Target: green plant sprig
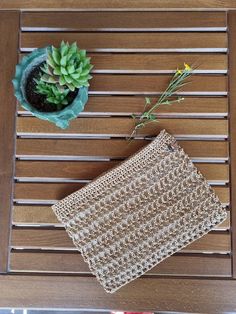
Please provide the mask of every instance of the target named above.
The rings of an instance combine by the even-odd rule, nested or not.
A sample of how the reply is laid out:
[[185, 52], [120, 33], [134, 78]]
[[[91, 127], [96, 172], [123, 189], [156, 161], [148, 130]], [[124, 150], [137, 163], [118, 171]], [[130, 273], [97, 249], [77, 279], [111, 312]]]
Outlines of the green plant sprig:
[[152, 104], [151, 99], [148, 97], [145, 98], [145, 104], [143, 113], [140, 116], [133, 114], [132, 115], [133, 120], [134, 118], [135, 126], [129, 138], [129, 140], [137, 134], [138, 130], [146, 126], [147, 124], [159, 122], [156, 116], [153, 112], [155, 110], [160, 106], [165, 105], [171, 105], [175, 103], [180, 103], [185, 99], [182, 97], [178, 97], [173, 100], [174, 95], [184, 86], [189, 83], [185, 80], [190, 76], [191, 76], [194, 69], [190, 66], [184, 62], [185, 69], [177, 69], [164, 92], [161, 95], [155, 104]]

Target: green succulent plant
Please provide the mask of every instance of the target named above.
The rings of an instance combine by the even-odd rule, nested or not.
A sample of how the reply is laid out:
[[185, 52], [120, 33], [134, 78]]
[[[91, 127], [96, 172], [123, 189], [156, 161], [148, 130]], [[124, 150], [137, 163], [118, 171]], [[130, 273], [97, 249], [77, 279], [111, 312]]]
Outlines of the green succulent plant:
[[62, 86], [66, 86], [72, 91], [83, 86], [89, 86], [88, 80], [92, 78], [90, 72], [93, 66], [90, 63], [90, 58], [86, 57], [86, 51], [78, 48], [76, 42], [70, 45], [68, 42], [66, 44], [63, 40], [59, 48], [52, 47], [51, 51], [48, 51], [48, 54], [46, 62], [41, 68], [43, 72], [41, 79], [46, 82], [55, 84], [57, 83]]
[[61, 110], [63, 106], [67, 106], [68, 102], [67, 96], [70, 90], [67, 88], [61, 87], [60, 85], [56, 84], [51, 84], [44, 81], [35, 79], [36, 85], [36, 90], [35, 88], [36, 93], [47, 96], [46, 97], [46, 101], [51, 104], [53, 104], [56, 106], [57, 110]]

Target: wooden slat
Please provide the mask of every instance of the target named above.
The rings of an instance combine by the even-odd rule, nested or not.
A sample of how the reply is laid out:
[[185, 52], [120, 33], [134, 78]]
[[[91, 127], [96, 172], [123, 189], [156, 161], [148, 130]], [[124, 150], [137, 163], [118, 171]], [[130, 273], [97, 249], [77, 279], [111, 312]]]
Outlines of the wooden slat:
[[[19, 17], [19, 12], [0, 12], [0, 55], [4, 56], [1, 61], [0, 82], [1, 80], [0, 97], [1, 101], [0, 110], [0, 272], [6, 272], [8, 267], [8, 249], [10, 233], [10, 220], [12, 200], [12, 181], [14, 164], [15, 134], [15, 121], [16, 101], [13, 95], [13, 90], [11, 82], [14, 73], [14, 69], [17, 58], [18, 35]], [[7, 49], [9, 53], [5, 53]]]
[[[14, 251], [11, 253], [10, 266], [11, 271], [38, 272], [56, 272], [60, 273], [64, 272], [77, 273], [85, 273], [90, 272], [87, 262], [86, 264], [79, 253], [65, 253], [57, 252], [59, 253], [29, 252]], [[218, 276], [230, 276], [231, 260], [229, 256], [201, 256], [175, 255], [165, 260], [150, 270], [147, 274], [150, 275], [185, 275]]]
[[[231, 202], [232, 206], [236, 206], [236, 132], [236, 128], [234, 122], [236, 118], [236, 109], [235, 105], [236, 97], [236, 60], [235, 62], [236, 54], [236, 44], [235, 40], [236, 32], [236, 11], [232, 11], [234, 12], [228, 14], [229, 24], [229, 45], [230, 49], [229, 62], [230, 75], [229, 80], [230, 100], [229, 104], [230, 106], [229, 111], [230, 109], [230, 122], [229, 126], [230, 130], [230, 175], [232, 184], [231, 191]], [[232, 213], [232, 252], [233, 250], [232, 257], [232, 274], [235, 279], [236, 277], [236, 214], [235, 209]]]
[[[51, 123], [32, 117], [19, 117], [17, 120], [17, 132], [22, 133], [54, 133], [73, 134], [88, 134], [120, 136], [130, 136], [134, 127], [134, 122], [132, 118], [81, 118], [73, 120], [70, 125], [70, 128], [63, 130], [63, 131]], [[158, 123], [151, 123], [139, 131], [139, 134], [145, 136], [156, 135], [164, 128], [169, 132], [175, 135], [177, 134], [210, 135], [228, 135], [228, 124], [227, 120], [191, 119], [177, 119], [173, 121], [172, 119], [160, 119]]]
[[[125, 94], [130, 94], [157, 93], [163, 92], [168, 84], [172, 76], [168, 75], [141, 75], [137, 76], [127, 74], [123, 75], [119, 74], [93, 74], [93, 78], [90, 83], [90, 86], [89, 90], [91, 94], [103, 93], [108, 94], [116, 94], [120, 95]], [[222, 75], [196, 75], [191, 78], [191, 82], [181, 89], [180, 93], [196, 93], [203, 94], [219, 93], [223, 95], [226, 93], [227, 87], [227, 77]]]
[[[31, 224], [38, 225], [46, 226], [51, 225], [62, 226], [58, 221], [50, 206], [45, 206], [23, 205], [16, 205], [14, 206], [12, 222], [16, 225], [33, 225]], [[226, 220], [222, 223], [214, 228], [214, 230], [228, 230], [230, 227], [230, 212], [227, 212], [228, 216]]]
[[126, 71], [130, 70], [141, 71], [150, 71], [150, 73], [167, 70], [173, 70], [177, 67], [182, 68], [184, 62], [191, 64], [197, 64], [198, 66], [197, 70], [223, 70], [227, 69], [227, 63], [226, 54], [189, 54], [185, 53], [173, 54], [114, 54], [101, 54], [96, 54], [90, 53], [91, 61], [94, 65], [94, 72], [101, 71], [116, 71], [121, 70]]
[[[144, 97], [128, 96], [91, 96], [88, 101], [83, 112], [80, 115], [84, 113], [102, 114], [121, 115], [141, 114], [143, 111], [145, 102]], [[228, 101], [226, 97], [222, 97], [214, 98], [215, 97], [207, 98], [203, 97], [199, 98], [195, 97], [185, 97], [184, 101], [178, 104], [173, 104], [171, 107], [167, 106], [161, 106], [154, 112], [158, 115], [174, 115], [178, 114], [193, 115], [206, 114], [215, 115], [227, 115], [228, 111]], [[24, 108], [18, 105], [18, 112], [21, 113], [25, 112]], [[153, 103], [158, 99], [155, 97], [150, 97]], [[26, 113], [30, 114], [29, 112]]]
[[[90, 83], [90, 92], [95, 93], [100, 92], [121, 94], [126, 93], [132, 94], [135, 93], [152, 93], [163, 92], [168, 84], [172, 76], [166, 75], [127, 75], [123, 75], [117, 74], [115, 75], [93, 74], [93, 78]], [[227, 89], [227, 77], [220, 75], [196, 75], [191, 78], [191, 83], [186, 85], [181, 89], [180, 93], [189, 92], [196, 92], [200, 93], [203, 92], [207, 93], [214, 92], [224, 93]]]
[[174, 9], [174, 11], [179, 10], [200, 10], [204, 9], [206, 10], [225, 9], [223, 10], [236, 8], [235, 0], [220, 0], [222, 1], [208, 0], [204, 1], [200, 0], [193, 0], [189, 1], [183, 0], [179, 0], [177, 3], [176, 0], [170, 0], [166, 1], [158, 0], [138, 0], [134, 1], [118, 0], [120, 1], [112, 0], [108, 1], [94, 0], [80, 0], [78, 3], [73, 0], [64, 0], [63, 2], [59, 2], [56, 0], [41, 0], [39, 3], [38, 0], [31, 0], [30, 2], [27, 0], [11, 0], [10, 2], [7, 0], [2, 0], [1, 5], [1, 9], [23, 9], [30, 10], [49, 9], [47, 10], [54, 9], [59, 10], [64, 12], [66, 8], [66, 10], [90, 10], [94, 11], [107, 10], [109, 11], [114, 10], [119, 10], [123, 11], [132, 10], [138, 10], [143, 12], [145, 10], [160, 10], [164, 11]]
[[[57, 161], [59, 162], [51, 161], [17, 161], [16, 164], [15, 175], [17, 178], [22, 177], [35, 178], [33, 177], [42, 178], [52, 178], [85, 179], [93, 179], [100, 175], [104, 172], [118, 165], [120, 163], [117, 161], [101, 162], [69, 161]], [[208, 180], [219, 180], [228, 181], [229, 177], [229, 170], [227, 164], [203, 164], [199, 163], [201, 164], [196, 164], [197, 167], [203, 174]]]
[[[59, 200], [76, 191], [85, 185], [85, 183], [15, 183], [14, 199], [26, 199], [47, 200]], [[229, 187], [219, 187], [215, 186], [214, 189], [218, 194], [220, 198], [223, 203], [229, 203]]]
[[[90, 139], [91, 140], [83, 139], [66, 139], [68, 140], [60, 139], [17, 139], [17, 143], [16, 152], [17, 156], [25, 155], [52, 156], [99, 156], [115, 158], [125, 158], [136, 152], [149, 143], [149, 141], [141, 140], [134, 140], [128, 144], [126, 140], [115, 139], [109, 140], [100, 139], [96, 140]], [[179, 141], [180, 144], [189, 155], [191, 157], [212, 157], [224, 158], [228, 157], [228, 141]]]
[[222, 12], [214, 13], [216, 12], [176, 12], [174, 16], [172, 12], [69, 12], [66, 14], [59, 12], [23, 12], [22, 17], [22, 22], [21, 26], [23, 29], [28, 28], [30, 29], [35, 28], [51, 29], [50, 28], [62, 30], [91, 30], [96, 31], [103, 30], [132, 29], [136, 30], [143, 29], [153, 30], [161, 28], [171, 28], [212, 27], [222, 27], [226, 26], [226, 15]]
[[[55, 229], [50, 230], [44, 229], [32, 228], [26, 229], [22, 228], [12, 229], [12, 240], [11, 245], [14, 247], [20, 247], [25, 248], [29, 247], [40, 248], [75, 248], [74, 245], [65, 230]], [[182, 250], [184, 252], [226, 252], [230, 251], [230, 235], [227, 233], [218, 232], [220, 233], [210, 233], [195, 241]]]
[[227, 48], [227, 35], [224, 33], [179, 33], [154, 33], [150, 34], [144, 33], [97, 33], [42, 33], [38, 32], [32, 33], [25, 32], [27, 33], [22, 33], [21, 38], [20, 46], [23, 51], [30, 50], [32, 49], [49, 45], [59, 45], [62, 40], [72, 42], [77, 41], [81, 48], [91, 51], [113, 51], [111, 50], [121, 51], [129, 49], [143, 49], [147, 50], [152, 49], [158, 50], [163, 49], [170, 49], [177, 50], [175, 49], [194, 48]]
[[[166, 73], [173, 72], [177, 67], [182, 68], [184, 63], [193, 64], [197, 65], [195, 72], [210, 72], [224, 71], [224, 74], [227, 70], [227, 54], [211, 53], [190, 53], [155, 54], [151, 53], [147, 54], [139, 53], [141, 54], [109, 53], [88, 53], [88, 55], [92, 60], [94, 67], [91, 73]], [[21, 59], [29, 53], [19, 53], [19, 59]]]
[[135, 280], [114, 294], [107, 294], [98, 282], [95, 277], [70, 276], [54, 275], [56, 276], [20, 275], [12, 275], [0, 276], [0, 284], [5, 288], [1, 290], [0, 299], [0, 307], [7, 308], [10, 303], [12, 307], [19, 308], [39, 308], [88, 309], [105, 310], [116, 309], [122, 311], [133, 311], [140, 312], [144, 311], [155, 312], [160, 311], [197, 313], [225, 313], [234, 312], [236, 307], [235, 292], [236, 294], [236, 281], [225, 279], [220, 280], [215, 279], [163, 278], [142, 278]]
[[12, 220], [14, 224], [21, 223], [43, 224], [47, 223], [51, 224], [55, 224], [59, 222], [58, 221], [50, 206], [35, 206], [27, 205], [23, 206], [19, 205], [19, 206], [15, 205], [13, 209], [13, 216]]

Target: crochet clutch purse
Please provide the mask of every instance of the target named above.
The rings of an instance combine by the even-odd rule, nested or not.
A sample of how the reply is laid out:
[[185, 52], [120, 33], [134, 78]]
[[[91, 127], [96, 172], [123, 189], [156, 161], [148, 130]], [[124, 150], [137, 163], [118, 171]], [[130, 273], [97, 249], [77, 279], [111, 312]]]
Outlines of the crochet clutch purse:
[[107, 292], [113, 292], [129, 282], [142, 275], [160, 262], [210, 231], [215, 226], [223, 221], [226, 217], [226, 211], [213, 190], [172, 135], [163, 130], [151, 143], [118, 166], [102, 175], [81, 189], [55, 204], [52, 208], [60, 222], [64, 225], [66, 230], [94, 274]]

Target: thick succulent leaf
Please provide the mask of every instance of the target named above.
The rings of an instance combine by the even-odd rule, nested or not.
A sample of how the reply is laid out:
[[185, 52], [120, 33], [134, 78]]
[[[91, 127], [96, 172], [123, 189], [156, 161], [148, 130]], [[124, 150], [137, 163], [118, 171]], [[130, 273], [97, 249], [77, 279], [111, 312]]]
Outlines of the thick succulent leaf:
[[81, 75], [80, 73], [73, 73], [69, 75], [75, 80], [79, 79]]
[[67, 56], [65, 56], [61, 58], [60, 63], [61, 66], [65, 67], [67, 63]]
[[69, 53], [73, 53], [71, 54], [77, 53], [78, 49], [77, 44], [75, 41], [70, 47], [69, 49]]
[[85, 79], [86, 80], [81, 79], [77, 82], [82, 86], [84, 86], [85, 83], [86, 85], [87, 80]]
[[57, 67], [53, 70], [53, 74], [57, 75], [61, 75], [60, 67]]
[[73, 80], [72, 79], [69, 75], [64, 75], [64, 80], [65, 78], [66, 83], [72, 83]]
[[82, 85], [78, 82], [80, 81], [76, 81], [74, 79], [72, 84], [77, 88], [80, 88]]
[[62, 66], [61, 65], [60, 70], [63, 75], [68, 75], [68, 73], [66, 69]]
[[41, 76], [41, 80], [45, 82], [49, 82], [48, 81], [50, 77], [48, 74], [44, 74]]
[[64, 76], [60, 76], [59, 81], [59, 83], [61, 86], [66, 84], [66, 82], [64, 78]]
[[53, 68], [55, 68], [57, 66], [50, 54], [48, 54], [47, 59], [46, 61], [48, 65], [49, 65]]
[[65, 44], [64, 40], [62, 40], [60, 45], [60, 49], [62, 49], [62, 48]]
[[60, 65], [60, 61], [61, 57], [59, 51], [55, 48], [53, 46], [52, 51], [52, 57], [54, 61], [57, 65]]
[[69, 49], [69, 44], [67, 43], [66, 45], [64, 42], [64, 45], [61, 45], [60, 52], [62, 57], [66, 55], [68, 53]]
[[48, 68], [48, 64], [46, 63], [44, 63], [43, 66], [40, 67], [40, 68], [44, 73], [49, 74]]
[[53, 83], [54, 84], [58, 82], [59, 81], [55, 78], [57, 77], [51, 76], [48, 78], [48, 82], [51, 83]]
[[68, 83], [66, 84], [71, 91], [74, 91], [75, 90], [75, 86], [71, 83], [71, 84]]
[[73, 63], [74, 58], [74, 54], [72, 53], [68, 53], [67, 56], [67, 63], [73, 62], [71, 63]]
[[84, 67], [89, 64], [90, 64], [90, 59], [92, 58], [85, 58], [83, 61], [83, 65]]
[[84, 76], [87, 76], [89, 74], [90, 70], [89, 67], [88, 69], [84, 69], [82, 73], [81, 74], [82, 78]]
[[67, 71], [70, 75], [71, 74], [75, 72], [75, 68], [74, 65], [69, 65], [71, 66], [67, 66]]
[[86, 57], [86, 50], [80, 50], [79, 53], [82, 59]]

